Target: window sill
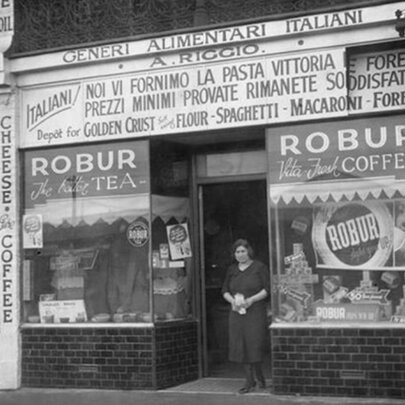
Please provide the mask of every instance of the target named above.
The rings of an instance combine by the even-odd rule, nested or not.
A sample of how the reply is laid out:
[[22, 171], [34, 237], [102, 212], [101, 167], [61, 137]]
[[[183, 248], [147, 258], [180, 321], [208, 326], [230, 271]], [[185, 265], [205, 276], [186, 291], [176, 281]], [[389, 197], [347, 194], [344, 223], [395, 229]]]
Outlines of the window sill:
[[21, 325], [21, 329], [46, 328], [153, 328], [155, 324], [151, 323], [147, 323], [143, 322], [133, 323], [128, 322], [126, 323], [117, 323], [110, 322], [106, 323], [25, 323]]
[[382, 321], [380, 322], [294, 322], [288, 323], [276, 322], [271, 324], [269, 328], [272, 329], [294, 329], [298, 328], [302, 329], [306, 328], [315, 329], [335, 329], [340, 328], [349, 329], [385, 329], [389, 328], [396, 329], [401, 329], [405, 328], [405, 323], [398, 323], [386, 321]]

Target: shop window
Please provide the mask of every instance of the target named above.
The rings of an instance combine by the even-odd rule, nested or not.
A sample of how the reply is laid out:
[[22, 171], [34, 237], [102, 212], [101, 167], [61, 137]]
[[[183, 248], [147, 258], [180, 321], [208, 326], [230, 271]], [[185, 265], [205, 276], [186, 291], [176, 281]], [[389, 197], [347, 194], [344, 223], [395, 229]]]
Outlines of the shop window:
[[148, 146], [147, 142], [119, 143], [69, 147], [54, 149], [27, 151], [23, 153], [24, 167], [24, 202], [22, 222], [22, 235], [24, 254], [22, 274], [23, 318], [26, 323], [73, 323], [86, 322], [93, 323], [116, 322], [151, 322], [149, 258], [150, 224], [150, 210]]
[[192, 244], [190, 207], [191, 203], [189, 181], [189, 158], [186, 150], [174, 144], [163, 142], [152, 143], [151, 152], [152, 194], [152, 266], [154, 313], [155, 320], [159, 322], [187, 319], [191, 317], [193, 312], [193, 287], [192, 282], [194, 253]]
[[356, 325], [362, 322], [377, 322], [405, 323], [405, 279], [405, 189], [403, 185], [404, 155], [402, 143], [403, 117], [380, 118], [323, 123], [277, 129], [268, 133], [270, 171], [271, 234], [273, 258], [272, 269], [272, 283], [274, 316], [273, 321], [286, 324], [305, 322], [315, 324], [343, 322]]
[[277, 224], [274, 222], [274, 230], [279, 242], [276, 247], [278, 259], [274, 276], [274, 282], [278, 299], [276, 321], [285, 322], [311, 321], [315, 322], [330, 321], [390, 321], [398, 315], [405, 315], [403, 288], [404, 283], [403, 272], [405, 264], [404, 233], [403, 229], [405, 200], [357, 200], [357, 201], [317, 204], [310, 206], [303, 204], [294, 208], [286, 207], [279, 209]]

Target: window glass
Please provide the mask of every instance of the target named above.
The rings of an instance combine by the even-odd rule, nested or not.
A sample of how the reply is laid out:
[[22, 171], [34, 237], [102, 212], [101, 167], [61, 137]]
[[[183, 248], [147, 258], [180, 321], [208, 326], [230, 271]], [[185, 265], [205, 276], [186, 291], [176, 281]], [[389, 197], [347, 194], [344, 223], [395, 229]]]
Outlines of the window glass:
[[405, 261], [405, 190], [403, 179], [404, 162], [403, 141], [403, 117], [380, 118], [311, 124], [276, 129], [268, 132], [271, 218], [271, 231], [273, 256], [272, 271], [273, 275], [274, 321], [287, 323], [302, 322], [347, 322], [355, 324], [359, 322], [405, 322], [404, 277]]
[[403, 295], [405, 255], [404, 243], [405, 233], [401, 228], [404, 217], [404, 200], [384, 201], [368, 200], [319, 204], [279, 208], [278, 213], [272, 212], [278, 221], [273, 223], [273, 231], [277, 238], [277, 262], [274, 274], [274, 282], [277, 298], [277, 312], [276, 321], [285, 322], [316, 321], [391, 321], [398, 315], [405, 315]]
[[150, 212], [148, 146], [147, 142], [129, 142], [57, 149], [28, 151], [24, 153], [24, 189], [25, 203], [22, 221], [22, 234], [24, 252], [23, 275], [23, 297], [24, 321], [33, 323], [124, 322], [149, 322], [153, 319], [150, 312], [149, 253], [150, 225]]
[[152, 257], [154, 316], [157, 321], [169, 321], [190, 318], [193, 312], [192, 276], [193, 272], [193, 250], [191, 234], [189, 183], [189, 158], [186, 150], [174, 144], [163, 142], [152, 143], [151, 166], [153, 183], [152, 184]]

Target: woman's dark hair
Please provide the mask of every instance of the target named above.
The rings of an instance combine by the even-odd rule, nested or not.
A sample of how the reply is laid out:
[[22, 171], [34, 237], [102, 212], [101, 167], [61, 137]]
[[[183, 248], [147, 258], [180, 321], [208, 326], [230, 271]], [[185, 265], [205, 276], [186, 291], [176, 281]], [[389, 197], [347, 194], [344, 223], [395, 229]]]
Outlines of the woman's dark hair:
[[236, 252], [237, 248], [242, 246], [243, 247], [247, 249], [249, 257], [252, 259], [253, 259], [254, 255], [254, 251], [252, 247], [249, 242], [245, 239], [239, 239], [235, 241], [232, 246], [232, 256], [234, 259], [235, 250]]

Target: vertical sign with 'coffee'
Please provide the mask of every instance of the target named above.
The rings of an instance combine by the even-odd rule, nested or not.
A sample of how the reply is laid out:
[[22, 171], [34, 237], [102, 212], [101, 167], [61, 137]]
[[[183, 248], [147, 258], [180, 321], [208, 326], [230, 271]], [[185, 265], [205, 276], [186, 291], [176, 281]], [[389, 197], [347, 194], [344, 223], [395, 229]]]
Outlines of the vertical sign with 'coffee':
[[18, 289], [18, 260], [17, 249], [18, 245], [17, 234], [17, 217], [16, 188], [17, 184], [16, 177], [15, 115], [15, 102], [13, 94], [0, 94], [0, 350], [2, 354], [0, 358], [0, 389], [10, 389], [18, 387], [18, 341], [19, 308]]

